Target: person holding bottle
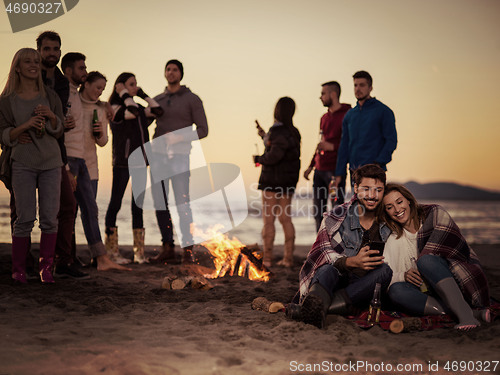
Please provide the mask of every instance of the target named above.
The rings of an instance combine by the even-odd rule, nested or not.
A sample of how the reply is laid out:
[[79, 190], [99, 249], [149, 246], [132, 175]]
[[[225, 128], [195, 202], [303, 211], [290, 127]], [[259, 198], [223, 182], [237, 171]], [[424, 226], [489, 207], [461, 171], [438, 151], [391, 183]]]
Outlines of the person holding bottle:
[[257, 133], [263, 138], [265, 149], [264, 154], [254, 156], [254, 163], [263, 165], [257, 189], [262, 190], [262, 215], [264, 223], [262, 234], [264, 249], [263, 262], [266, 267], [271, 267], [273, 260], [273, 250], [275, 234], [274, 222], [277, 216], [283, 228], [285, 240], [284, 247], [284, 257], [278, 264], [289, 268], [293, 267], [293, 257], [295, 237], [295, 230], [291, 217], [291, 201], [298, 181], [300, 168], [300, 148], [301, 136], [292, 119], [295, 112], [295, 103], [290, 97], [282, 97], [277, 102], [274, 113], [275, 122], [267, 134], [260, 128]]
[[[332, 202], [332, 207], [344, 203], [345, 193], [345, 178], [340, 182], [339, 187], [335, 186], [335, 182], [331, 182], [334, 178], [338, 151], [342, 133], [342, 122], [346, 114], [351, 108], [351, 105], [339, 102], [341, 90], [340, 84], [334, 80], [323, 84], [320, 99], [322, 104], [329, 109], [322, 117], [320, 123], [320, 134], [318, 143], [313, 157], [307, 169], [305, 170], [303, 176], [308, 181], [310, 173], [314, 170], [313, 185], [313, 193], [314, 215], [317, 231], [319, 230], [324, 213], [326, 212], [329, 198]], [[331, 196], [333, 192], [335, 197]]]
[[[31, 233], [36, 218], [37, 208], [36, 196], [38, 191], [39, 220], [41, 232], [40, 245], [39, 272], [42, 283], [54, 283], [52, 272], [58, 224], [57, 216], [59, 209], [62, 159], [57, 140], [63, 133], [63, 115], [61, 101], [54, 91], [43, 85], [41, 70], [41, 56], [36, 50], [29, 48], [22, 48], [14, 55], [6, 85], [0, 96], [0, 139], [5, 153], [7, 147], [11, 147], [11, 155], [8, 161], [11, 165], [11, 186], [15, 199], [17, 218], [14, 223], [12, 238], [12, 278], [15, 283], [26, 283], [26, 260], [29, 249]], [[28, 133], [32, 142], [18, 143], [19, 135]]]
[[[120, 259], [118, 244], [118, 229], [116, 225], [116, 220], [130, 176], [128, 160], [130, 154], [136, 149], [143, 146], [149, 139], [148, 127], [156, 117], [162, 115], [163, 111], [157, 102], [151, 98], [138, 86], [135, 74], [124, 72], [117, 77], [113, 91], [109, 99], [114, 115], [110, 125], [113, 136], [113, 173], [112, 192], [106, 215], [106, 236], [105, 243], [108, 253], [114, 254], [115, 259]], [[143, 210], [136, 203], [135, 197], [132, 192], [131, 206], [132, 216], [134, 262], [141, 264], [147, 262], [144, 253], [144, 245], [145, 231], [143, 221]], [[137, 95], [150, 105], [146, 108], [133, 100]]]
[[[82, 95], [78, 91], [78, 87], [84, 84], [88, 76], [85, 63], [85, 57], [82, 53], [72, 52], [66, 54], [62, 60], [62, 69], [70, 84], [70, 95], [71, 111], [76, 125], [71, 131], [66, 133], [65, 143], [68, 156], [68, 172], [71, 178], [77, 180], [75, 195], [81, 213], [82, 223], [92, 258], [97, 259], [97, 270], [102, 271], [114, 269], [124, 270], [128, 269], [114, 262], [107, 253], [100, 232], [98, 217], [98, 209], [96, 201], [96, 182], [92, 182], [87, 164], [89, 160], [90, 169], [94, 165], [94, 180], [97, 181], [97, 156], [92, 157], [92, 147], [95, 154], [95, 143], [102, 137], [106, 137], [103, 122], [92, 125], [93, 111], [92, 103], [85, 103], [90, 106], [91, 112], [83, 109], [83, 100], [91, 101], [97, 101], [104, 88], [100, 87], [105, 79], [95, 74], [96, 80], [91, 77], [90, 82], [84, 89]], [[103, 135], [96, 140], [92, 134], [94, 128], [101, 130]], [[84, 94], [87, 89], [87, 94]]]
[[[420, 315], [431, 315], [444, 314], [449, 311], [456, 316], [458, 323], [455, 328], [461, 330], [469, 330], [480, 325], [478, 318], [487, 322], [491, 319], [488, 308], [490, 304], [488, 284], [476, 254], [469, 246], [454, 221], [444, 209], [437, 205], [419, 205], [409, 190], [402, 185], [394, 184], [387, 184], [383, 200], [384, 209], [382, 218], [393, 232], [386, 242], [384, 254], [385, 262], [394, 270], [388, 293], [390, 300], [405, 313]], [[422, 289], [424, 283], [431, 288], [426, 294]], [[416, 267], [413, 265], [416, 257]]]

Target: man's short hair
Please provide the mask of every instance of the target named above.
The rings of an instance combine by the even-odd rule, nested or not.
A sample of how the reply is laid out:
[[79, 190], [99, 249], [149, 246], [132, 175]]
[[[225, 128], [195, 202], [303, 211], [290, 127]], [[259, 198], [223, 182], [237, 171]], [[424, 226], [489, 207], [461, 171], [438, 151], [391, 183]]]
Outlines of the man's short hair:
[[62, 44], [61, 41], [59, 34], [53, 31], [45, 31], [40, 34], [36, 40], [37, 45], [37, 49], [40, 49], [44, 39], [47, 39], [58, 42], [60, 46]]
[[72, 70], [76, 61], [80, 61], [81, 60], [85, 61], [86, 59], [85, 55], [81, 53], [75, 52], [70, 52], [66, 54], [62, 57], [61, 64], [61, 69], [64, 74], [67, 67], [71, 68]]
[[386, 172], [379, 165], [375, 164], [367, 164], [355, 170], [353, 174], [353, 180], [356, 185], [360, 185], [363, 178], [372, 178], [381, 182], [385, 185], [386, 183]]
[[337, 97], [340, 98], [341, 91], [341, 87], [339, 83], [336, 81], [330, 81], [325, 83], [324, 84], [323, 82], [322, 87], [328, 87], [337, 93]]
[[364, 71], [358, 71], [353, 75], [353, 79], [364, 78], [366, 79], [370, 87], [372, 86], [372, 82], [373, 82], [371, 75], [368, 72]]

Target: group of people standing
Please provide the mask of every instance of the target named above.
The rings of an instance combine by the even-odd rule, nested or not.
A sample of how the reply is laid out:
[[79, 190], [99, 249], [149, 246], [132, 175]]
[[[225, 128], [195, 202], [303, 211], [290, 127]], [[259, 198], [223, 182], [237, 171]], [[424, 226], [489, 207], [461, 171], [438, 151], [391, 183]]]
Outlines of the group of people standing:
[[[25, 283], [33, 262], [31, 255], [31, 231], [36, 219], [36, 191], [38, 190], [39, 219], [41, 232], [39, 267], [39, 277], [43, 283], [54, 283], [53, 274], [78, 278], [89, 277], [79, 266], [75, 248], [74, 227], [77, 210], [81, 211], [82, 223], [93, 261], [99, 270], [129, 270], [122, 265], [131, 262], [119, 254], [116, 219], [130, 175], [128, 157], [136, 148], [143, 148], [149, 140], [148, 126], [156, 119], [155, 138], [185, 128], [192, 129], [193, 122], [197, 128], [191, 138], [190, 131], [167, 138], [170, 149], [168, 165], [175, 169], [181, 163], [184, 170], [189, 170], [189, 155], [192, 138], [200, 139], [208, 135], [208, 127], [201, 99], [180, 83], [183, 77], [183, 64], [177, 60], [168, 61], [165, 68], [166, 90], [152, 100], [138, 85], [134, 74], [124, 72], [116, 80], [109, 101], [100, 100], [108, 79], [98, 71], [87, 72], [86, 56], [78, 52], [67, 53], [61, 60], [61, 71], [57, 66], [61, 57], [61, 38], [56, 32], [47, 31], [40, 34], [36, 41], [38, 49], [22, 48], [14, 56], [6, 85], [0, 96], [0, 137], [2, 148], [1, 177], [11, 194], [12, 254], [12, 277], [15, 283]], [[163, 243], [162, 251], [151, 262], [178, 262], [174, 249], [172, 221], [168, 207], [169, 183], [171, 179], [177, 206], [183, 207], [181, 230], [183, 238], [184, 262], [192, 261], [192, 236], [190, 230], [189, 173], [171, 174], [170, 178], [161, 182], [161, 197], [164, 201], [158, 205], [157, 216]], [[99, 177], [96, 146], [103, 147], [108, 143], [108, 122], [113, 135], [113, 179], [112, 194], [106, 215], [105, 244], [101, 237], [96, 199]], [[132, 195], [132, 224], [134, 235], [134, 262], [141, 263], [148, 261], [144, 255], [144, 230], [142, 210]], [[147, 108], [136, 102], [135, 97], [146, 100]]]
[[[307, 180], [314, 169], [313, 188], [317, 237], [300, 271], [300, 287], [293, 301], [287, 307], [287, 317], [320, 327], [324, 327], [327, 314], [351, 315], [367, 307], [377, 288], [382, 291], [383, 301], [395, 309], [413, 315], [437, 315], [449, 313], [457, 319], [456, 329], [469, 330], [491, 320], [489, 290], [486, 277], [477, 257], [450, 216], [442, 207], [435, 205], [420, 205], [410, 191], [401, 185], [386, 182], [386, 170], [398, 143], [394, 115], [391, 109], [372, 96], [372, 78], [367, 71], [358, 71], [353, 75], [356, 106], [340, 103], [340, 85], [334, 81], [323, 84], [320, 99], [329, 110], [320, 120], [320, 138], [313, 157], [303, 175]], [[284, 256], [280, 264], [289, 267], [293, 266], [294, 229], [291, 219], [291, 200], [299, 177], [300, 163], [300, 134], [291, 121], [295, 108], [292, 98], [281, 98], [276, 105], [275, 123], [266, 134], [258, 125], [258, 131], [266, 147], [263, 155], [254, 157], [254, 161], [263, 165], [258, 188], [262, 190], [264, 228], [262, 232], [264, 247], [263, 261], [266, 266], [272, 266], [273, 257], [274, 221], [277, 215], [285, 233]], [[347, 169], [349, 171], [353, 196], [345, 202]], [[326, 213], [328, 201], [331, 200], [331, 210]]]

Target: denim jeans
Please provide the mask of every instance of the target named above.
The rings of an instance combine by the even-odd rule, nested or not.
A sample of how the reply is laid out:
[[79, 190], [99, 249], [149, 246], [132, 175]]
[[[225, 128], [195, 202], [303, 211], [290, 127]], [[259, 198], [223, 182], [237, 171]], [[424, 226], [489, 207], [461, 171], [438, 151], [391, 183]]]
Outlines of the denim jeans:
[[[121, 167], [113, 166], [113, 176], [111, 197], [106, 214], [105, 221], [106, 227], [116, 227], [116, 219], [121, 206], [123, 197], [130, 178], [129, 170], [128, 167]], [[132, 229], [139, 229], [144, 227], [143, 222], [143, 210], [137, 206], [133, 194], [132, 195], [131, 211], [132, 213]]]
[[[156, 209], [156, 215], [162, 238], [162, 244], [168, 243], [173, 244], [173, 229], [171, 215], [168, 205], [169, 184], [171, 181], [177, 210], [179, 217], [180, 232], [182, 233], [181, 247], [185, 247], [193, 244], [193, 239], [191, 231], [192, 215], [190, 204], [189, 187], [190, 174], [189, 169], [189, 155], [180, 154], [176, 154], [164, 164], [170, 177], [163, 180], [159, 183], [155, 183], [152, 188], [153, 198], [155, 203], [155, 207], [163, 207], [166, 209]], [[183, 171], [180, 173], [175, 173], [178, 171]]]
[[[388, 293], [389, 297], [393, 304], [403, 311], [412, 314], [423, 315], [428, 296], [420, 291], [420, 288], [409, 282], [397, 282], [390, 286]], [[417, 260], [417, 267], [422, 277], [430, 288], [431, 294], [439, 299], [432, 291], [437, 283], [442, 280], [453, 276], [449, 268], [448, 262], [442, 257], [431, 255], [424, 255]]]
[[[323, 217], [324, 211], [326, 213], [329, 195], [329, 187], [334, 171], [323, 171], [315, 170], [313, 180], [313, 203], [315, 207], [314, 216], [316, 223], [316, 230], [319, 230]], [[337, 191], [337, 199], [334, 203], [332, 199], [332, 207], [344, 203], [345, 193], [345, 175], [342, 179]]]
[[389, 284], [392, 277], [392, 271], [388, 265], [384, 263], [380, 266], [370, 271], [363, 276], [358, 276], [351, 272], [341, 276], [339, 272], [335, 266], [331, 264], [327, 264], [320, 267], [316, 272], [311, 282], [311, 286], [317, 282], [329, 292], [331, 296], [338, 290], [344, 288], [350, 303], [359, 307], [364, 307], [371, 301], [376, 283], [380, 283], [383, 291]]
[[90, 246], [102, 242], [98, 219], [98, 209], [95, 196], [96, 194], [96, 184], [91, 181], [84, 159], [71, 157], [68, 157], [68, 163], [71, 173], [77, 177], [77, 187], [75, 193], [76, 200], [81, 211], [81, 215], [82, 223], [87, 241]]
[[56, 233], [58, 226], [57, 216], [59, 211], [60, 199], [61, 173], [61, 168], [59, 167], [47, 170], [40, 170], [27, 167], [21, 163], [14, 160], [12, 163], [12, 188], [15, 200], [17, 218], [14, 224], [13, 235], [17, 237], [29, 237], [31, 233], [36, 217], [37, 206], [36, 199], [36, 190], [38, 186], [39, 204], [39, 226], [42, 233]]

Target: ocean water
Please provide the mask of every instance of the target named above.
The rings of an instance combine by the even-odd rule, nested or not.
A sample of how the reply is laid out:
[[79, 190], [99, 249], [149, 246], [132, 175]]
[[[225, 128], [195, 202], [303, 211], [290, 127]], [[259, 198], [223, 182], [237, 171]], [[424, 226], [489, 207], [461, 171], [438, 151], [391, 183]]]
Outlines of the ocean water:
[[[500, 202], [475, 202], [453, 201], [442, 201], [440, 202], [431, 202], [442, 205], [454, 219], [462, 231], [469, 243], [494, 244], [500, 244]], [[314, 220], [312, 216], [313, 210], [312, 200], [308, 198], [295, 198], [293, 202], [293, 221], [296, 232], [296, 245], [311, 246], [316, 236]], [[244, 244], [262, 244], [261, 236], [262, 220], [260, 212], [261, 204], [259, 200], [248, 201], [248, 216], [242, 223], [228, 232], [229, 236], [238, 238]], [[130, 194], [126, 193], [116, 222], [119, 229], [119, 243], [123, 245], [132, 245], [133, 239], [131, 224]], [[0, 243], [11, 243], [9, 197], [0, 197]], [[157, 224], [154, 210], [144, 210], [144, 225], [146, 229], [146, 245], [161, 245], [161, 237]], [[208, 205], [193, 213], [194, 223], [217, 224], [223, 212], [220, 208]], [[103, 237], [104, 235], [104, 218], [109, 200], [108, 196], [98, 195], [99, 217]], [[85, 244], [86, 241], [79, 216], [76, 222], [76, 239], [78, 244]], [[282, 229], [277, 219], [275, 244], [283, 244], [284, 240]], [[32, 242], [39, 242], [39, 234], [38, 223], [36, 223], [32, 235]]]

